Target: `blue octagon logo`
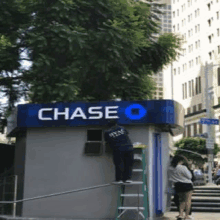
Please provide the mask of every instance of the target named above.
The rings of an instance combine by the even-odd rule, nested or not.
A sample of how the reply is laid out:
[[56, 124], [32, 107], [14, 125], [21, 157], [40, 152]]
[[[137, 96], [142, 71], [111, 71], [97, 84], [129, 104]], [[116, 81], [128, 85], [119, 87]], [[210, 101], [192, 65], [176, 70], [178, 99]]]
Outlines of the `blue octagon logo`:
[[144, 117], [147, 113], [147, 111], [142, 105], [138, 104], [133, 104], [129, 106], [125, 109], [125, 113], [128, 118], [132, 120], [138, 120]]

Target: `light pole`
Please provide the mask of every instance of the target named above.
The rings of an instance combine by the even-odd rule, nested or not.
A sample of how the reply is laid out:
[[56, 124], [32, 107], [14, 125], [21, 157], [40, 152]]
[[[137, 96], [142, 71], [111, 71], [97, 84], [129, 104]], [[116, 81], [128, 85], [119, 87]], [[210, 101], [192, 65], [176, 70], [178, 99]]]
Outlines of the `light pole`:
[[[214, 143], [215, 137], [214, 139], [215, 134], [213, 129], [214, 129], [213, 125], [209, 124], [207, 124], [207, 131], [208, 137], [206, 140], [206, 146], [208, 153], [208, 172], [209, 182], [211, 185], [212, 181], [212, 175], [213, 157]], [[214, 118], [213, 117], [213, 112], [212, 108], [213, 104], [213, 93], [214, 95], [212, 83], [211, 81], [211, 86], [209, 86], [209, 71], [208, 66], [206, 61], [205, 69], [206, 91], [205, 93], [206, 97], [206, 117], [210, 119]], [[212, 68], [215, 66], [220, 66], [220, 65], [211, 65], [211, 69]]]

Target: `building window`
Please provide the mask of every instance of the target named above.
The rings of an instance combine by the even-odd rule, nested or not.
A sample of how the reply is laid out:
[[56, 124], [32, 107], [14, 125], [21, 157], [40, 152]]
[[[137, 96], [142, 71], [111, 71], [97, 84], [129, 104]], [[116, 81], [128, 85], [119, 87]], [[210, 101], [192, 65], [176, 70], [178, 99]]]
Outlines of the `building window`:
[[185, 90], [184, 92], [185, 88], [184, 90], [184, 84], [182, 84], [182, 97], [184, 101], [185, 95]]
[[189, 97], [193, 96], [192, 95], [191, 85], [191, 81], [188, 82], [189, 92]]
[[187, 125], [187, 136], [190, 137], [191, 137], [191, 125]]
[[179, 8], [177, 11], [177, 16], [179, 16]]
[[197, 33], [197, 26], [195, 26], [195, 33]]
[[218, 106], [220, 103], [220, 97], [218, 97]]
[[201, 93], [201, 77], [199, 75], [198, 80], [198, 92]]
[[180, 67], [178, 67], [178, 74], [180, 74]]
[[209, 57], [211, 61], [212, 58], [212, 52], [209, 52]]
[[208, 36], [209, 42], [210, 44], [212, 41], [211, 37], [212, 39], [212, 37], [210, 36], [212, 35]]
[[185, 98], [187, 98], [187, 83], [185, 83]]
[[218, 78], [218, 86], [220, 86], [220, 66], [217, 70]]
[[174, 68], [174, 75], [176, 75], [176, 68]]
[[191, 113], [190, 111], [190, 107], [188, 108], [187, 109], [187, 115]]
[[211, 3], [207, 4], [209, 12], [211, 9], [211, 4], [209, 4]]
[[192, 84], [192, 96], [194, 96], [194, 80], [191, 80]]
[[193, 123], [194, 132], [194, 136], [197, 135], [197, 123]]
[[196, 105], [194, 105], [193, 108], [193, 113], [197, 112], [196, 111]]
[[217, 30], [217, 36], [219, 36], [220, 34], [219, 27]]
[[200, 30], [200, 24], [198, 24], [198, 33]]
[[203, 132], [203, 127], [201, 123], [199, 123], [199, 134], [202, 134]]
[[211, 27], [211, 19], [209, 19], [208, 22], [209, 27]]
[[201, 111], [202, 109], [202, 103], [198, 104], [198, 111]]
[[196, 64], [198, 64], [198, 57], [196, 57]]
[[216, 12], [217, 15], [217, 19], [219, 19], [219, 12]]
[[195, 91], [196, 95], [199, 93], [198, 90], [199, 92], [198, 88], [199, 90], [198, 85], [198, 78], [196, 78], [196, 82]]
[[102, 130], [100, 129], [90, 129], [88, 130], [87, 131], [87, 142], [85, 144], [85, 149], [84, 153], [87, 155], [100, 155], [102, 152], [102, 144], [103, 138]]
[[220, 54], [220, 46], [218, 46], [218, 54]]

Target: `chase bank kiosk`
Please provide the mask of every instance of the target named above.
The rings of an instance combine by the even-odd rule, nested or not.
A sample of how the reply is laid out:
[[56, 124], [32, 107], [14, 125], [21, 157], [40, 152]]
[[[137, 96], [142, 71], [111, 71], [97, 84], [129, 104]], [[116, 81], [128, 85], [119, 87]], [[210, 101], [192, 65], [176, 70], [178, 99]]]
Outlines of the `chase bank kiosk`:
[[[147, 177], [145, 184], [148, 190], [148, 206], [149, 210], [148, 218], [165, 212], [167, 207], [167, 169], [169, 162], [169, 148], [172, 136], [183, 133], [184, 110], [180, 104], [172, 100], [148, 100], [146, 101], [123, 101], [83, 102], [40, 104], [29, 104], [19, 105], [14, 113], [8, 119], [8, 136], [16, 137], [15, 175], [18, 175], [18, 183], [17, 200], [36, 197], [107, 184], [114, 181], [115, 171], [111, 151], [105, 145], [103, 134], [109, 119], [117, 119], [118, 123], [127, 129], [132, 142], [140, 142], [146, 145], [145, 154], [146, 165], [144, 171]], [[68, 193], [20, 202], [16, 206], [16, 216], [29, 217], [56, 218], [87, 219], [115, 219], [118, 199], [118, 186], [110, 184], [108, 186], [72, 193]], [[126, 206], [137, 206], [140, 202], [135, 198], [131, 202], [127, 202]], [[130, 193], [142, 193], [135, 191], [138, 189], [130, 185]], [[139, 181], [137, 175], [133, 173], [133, 181]]]

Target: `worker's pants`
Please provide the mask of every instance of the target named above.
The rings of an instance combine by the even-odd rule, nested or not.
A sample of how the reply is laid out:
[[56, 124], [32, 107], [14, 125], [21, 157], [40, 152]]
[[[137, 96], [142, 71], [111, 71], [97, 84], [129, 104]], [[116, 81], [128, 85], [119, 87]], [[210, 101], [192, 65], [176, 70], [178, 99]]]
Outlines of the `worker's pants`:
[[132, 168], [134, 159], [133, 156], [133, 150], [128, 151], [124, 151], [114, 150], [113, 153], [113, 159], [115, 166], [115, 175], [116, 181], [123, 180], [121, 181], [125, 181], [131, 179], [132, 173]]

